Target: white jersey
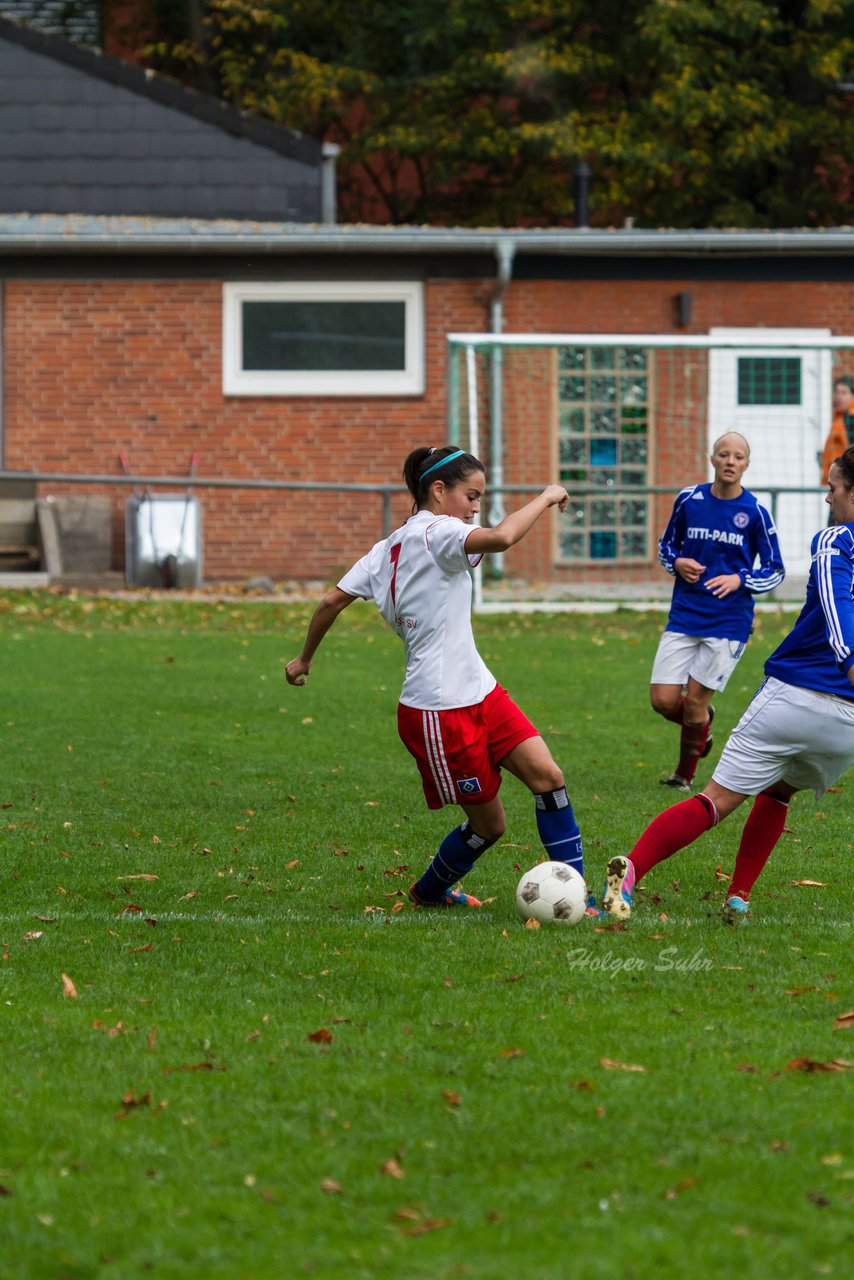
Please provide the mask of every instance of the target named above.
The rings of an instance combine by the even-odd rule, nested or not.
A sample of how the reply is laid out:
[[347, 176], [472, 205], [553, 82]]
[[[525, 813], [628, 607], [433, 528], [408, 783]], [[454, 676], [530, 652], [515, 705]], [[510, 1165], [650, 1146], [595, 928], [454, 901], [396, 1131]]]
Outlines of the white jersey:
[[479, 562], [481, 555], [468, 556], [463, 545], [472, 527], [458, 518], [421, 510], [385, 540], [378, 543], [337, 583], [340, 591], [374, 601], [383, 617], [403, 640], [406, 658], [406, 672], [400, 700], [405, 705], [426, 710], [445, 710], [478, 704], [497, 684], [476, 650], [471, 625], [471, 580], [468, 570]]

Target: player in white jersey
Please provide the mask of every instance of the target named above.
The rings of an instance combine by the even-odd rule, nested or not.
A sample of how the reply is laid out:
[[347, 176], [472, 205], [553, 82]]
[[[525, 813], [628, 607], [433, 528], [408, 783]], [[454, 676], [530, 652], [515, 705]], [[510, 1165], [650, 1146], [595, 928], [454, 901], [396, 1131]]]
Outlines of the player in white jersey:
[[783, 580], [784, 570], [772, 516], [740, 482], [750, 462], [749, 444], [741, 434], [729, 431], [715, 442], [710, 458], [715, 476], [714, 482], [690, 486], [680, 492], [658, 547], [660, 563], [675, 579], [668, 621], [660, 641], [651, 676], [650, 691], [652, 708], [661, 716], [680, 725], [680, 752], [676, 768], [661, 784], [683, 791], [691, 791], [698, 762], [713, 748], [710, 731], [714, 709], [710, 704], [715, 692], [722, 692], [745, 648], [752, 629], [755, 595], [775, 589]]
[[471, 625], [471, 580], [469, 572], [486, 553], [502, 553], [521, 540], [551, 506], [565, 511], [569, 494], [556, 483], [492, 528], [473, 526], [485, 488], [484, 464], [466, 451], [448, 446], [439, 449], [417, 448], [406, 458], [403, 475], [413, 499], [413, 513], [403, 526], [372, 548], [323, 599], [312, 617], [301, 653], [286, 665], [288, 683], [303, 685], [317, 648], [340, 613], [357, 599], [371, 599], [405, 646], [406, 671], [398, 709], [398, 729], [403, 742], [417, 762], [428, 807], [434, 810], [456, 802], [464, 811], [467, 820], [448, 834], [423, 875], [409, 890], [416, 906], [481, 906], [480, 901], [455, 887], [481, 854], [504, 834], [505, 816], [499, 793], [502, 768], [516, 775], [535, 795], [538, 832], [550, 860], [567, 862], [583, 874], [581, 837], [561, 772], [539, 732], [496, 681], [476, 650]]
[[664, 811], [647, 828], [628, 857], [617, 856], [609, 862], [603, 902], [606, 911], [624, 918], [631, 914], [633, 887], [645, 873], [731, 814], [749, 795], [756, 798], [745, 823], [723, 912], [731, 922], [748, 914], [750, 892], [785, 827], [789, 801], [798, 790], [812, 790], [818, 799], [854, 762], [854, 448], [850, 448], [830, 466], [827, 500], [832, 524], [815, 535], [811, 547], [812, 559], [805, 604], [792, 630], [765, 663], [766, 678], [730, 736], [711, 781], [700, 794]]

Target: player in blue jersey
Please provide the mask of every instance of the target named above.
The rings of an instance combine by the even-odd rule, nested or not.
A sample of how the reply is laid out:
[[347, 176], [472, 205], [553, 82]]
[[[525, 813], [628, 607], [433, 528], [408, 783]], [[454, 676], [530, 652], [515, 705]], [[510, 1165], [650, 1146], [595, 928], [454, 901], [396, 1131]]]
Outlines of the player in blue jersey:
[[750, 892], [785, 827], [789, 801], [798, 790], [810, 789], [818, 799], [854, 762], [854, 448], [850, 448], [830, 466], [827, 500], [832, 524], [814, 536], [805, 604], [793, 628], [765, 663], [766, 678], [730, 736], [709, 784], [701, 793], [665, 810], [648, 826], [628, 858], [619, 855], [609, 862], [603, 903], [605, 910], [624, 918], [631, 914], [633, 885], [654, 866], [688, 844], [734, 811], [748, 795], [755, 798], [742, 835], [723, 911], [731, 921], [748, 914]]
[[676, 769], [661, 784], [690, 792], [699, 759], [709, 754], [712, 746], [710, 731], [714, 710], [710, 703], [715, 693], [723, 691], [745, 647], [752, 628], [755, 595], [775, 589], [784, 579], [784, 568], [771, 515], [740, 482], [750, 460], [749, 444], [741, 434], [729, 431], [714, 443], [711, 459], [715, 480], [681, 490], [659, 545], [659, 561], [675, 578], [669, 617], [658, 648], [651, 676], [651, 705], [657, 713], [681, 726], [680, 753]]

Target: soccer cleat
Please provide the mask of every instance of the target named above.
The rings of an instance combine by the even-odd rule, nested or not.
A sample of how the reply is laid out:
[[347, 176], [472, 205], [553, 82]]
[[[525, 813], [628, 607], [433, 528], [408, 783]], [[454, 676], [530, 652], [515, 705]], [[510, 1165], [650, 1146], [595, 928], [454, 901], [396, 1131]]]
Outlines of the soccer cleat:
[[588, 894], [584, 916], [599, 919], [604, 918], [604, 911], [598, 904], [596, 897], [592, 894]]
[[629, 858], [622, 856], [616, 856], [609, 861], [606, 871], [606, 883], [602, 903], [605, 912], [625, 920], [631, 916], [633, 901], [632, 893], [635, 879], [634, 868]]
[[668, 778], [659, 780], [660, 784], [682, 792], [689, 793], [692, 791], [693, 783], [689, 780], [676, 773], [672, 773]]
[[430, 901], [422, 899], [415, 893], [415, 883], [409, 888], [409, 899], [412, 904], [419, 907], [438, 908], [461, 907], [479, 908], [483, 905], [481, 901], [458, 888], [450, 887], [446, 889], [442, 897], [437, 901]]
[[711, 704], [708, 708], [708, 719], [710, 732], [703, 750], [700, 754], [700, 758], [703, 759], [709, 755], [713, 747], [714, 739], [711, 733], [711, 727], [715, 714], [715, 709]]
[[727, 923], [734, 924], [747, 918], [749, 914], [749, 901], [737, 894], [733, 894], [728, 897], [722, 909], [722, 914]]

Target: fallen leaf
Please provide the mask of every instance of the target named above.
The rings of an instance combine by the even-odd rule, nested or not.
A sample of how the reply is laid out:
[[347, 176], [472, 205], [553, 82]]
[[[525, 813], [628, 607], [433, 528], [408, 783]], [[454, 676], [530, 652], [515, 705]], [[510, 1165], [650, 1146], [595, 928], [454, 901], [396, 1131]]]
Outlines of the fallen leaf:
[[499, 1055], [502, 1059], [514, 1058], [520, 1056], [525, 1056], [525, 1050], [520, 1048], [510, 1047], [508, 1048], [502, 1049]]
[[148, 1051], [152, 1052], [156, 1049], [157, 1027], [152, 1027], [146, 1038], [146, 1043]]
[[141, 952], [147, 952], [153, 950], [153, 942], [145, 945], [139, 946], [130, 950], [130, 954], [133, 954]]
[[129, 1109], [150, 1105], [151, 1095], [149, 1090], [137, 1097], [133, 1090], [128, 1090], [121, 1100], [122, 1106]]
[[418, 1221], [421, 1216], [418, 1210], [410, 1206], [404, 1206], [394, 1212], [394, 1218], [406, 1221]]
[[441, 1093], [450, 1106], [459, 1106], [462, 1102], [461, 1094], [442, 1088]]
[[854, 1011], [849, 1011], [839, 1015], [835, 1018], [834, 1025], [835, 1029], [842, 1029], [854, 1026]]
[[729, 873], [723, 871], [721, 864], [717, 864], [714, 873], [716, 879], [729, 881], [731, 877]]
[[320, 1182], [320, 1187], [323, 1192], [328, 1195], [333, 1195], [342, 1194], [343, 1188], [341, 1184], [335, 1180], [330, 1178], [325, 1178]]
[[757, 1067], [753, 1064], [744, 1062], [736, 1065], [736, 1070], [752, 1073], [756, 1073]]
[[541, 927], [539, 921], [532, 917], [526, 920], [524, 927], [529, 930], [537, 930]]
[[664, 1193], [664, 1198], [668, 1200], [674, 1200], [680, 1192], [690, 1188], [697, 1184], [699, 1180], [696, 1176], [690, 1176], [681, 1180], [674, 1186], [666, 1189]]
[[804, 1057], [791, 1059], [786, 1065], [785, 1071], [799, 1070], [807, 1073], [826, 1072], [843, 1072], [854, 1067], [854, 1063], [838, 1059], [823, 1062]]
[[148, 881], [159, 881], [159, 875], [146, 873], [139, 873], [115, 877], [119, 881], [133, 881], [137, 880]]
[[828, 1207], [831, 1203], [831, 1201], [819, 1193], [813, 1192], [809, 1192], [806, 1197], [818, 1207]]
[[398, 1160], [392, 1157], [385, 1161], [380, 1167], [380, 1174], [399, 1180], [405, 1178], [405, 1173], [401, 1165]]
[[409, 1237], [416, 1237], [426, 1233], [448, 1227], [452, 1225], [449, 1220], [438, 1218], [433, 1219], [428, 1219], [414, 1225], [406, 1230], [404, 1234]]
[[820, 882], [809, 879], [803, 879], [801, 880], [795, 880], [791, 882], [792, 886], [815, 887], [827, 887], [827, 882]]
[[23, 935], [21, 940], [24, 941], [37, 940], [43, 936], [43, 931], [31, 931]]
[[63, 990], [63, 996], [66, 998], [78, 998], [78, 993], [76, 987], [72, 979], [66, 973], [61, 974]]
[[805, 985], [785, 990], [784, 989], [784, 994], [789, 997], [797, 997], [801, 995], [817, 989], [814, 985]]
[[322, 1028], [310, 1034], [307, 1037], [310, 1042], [327, 1044], [331, 1042], [333, 1038], [332, 1033], [328, 1028]]
[[605, 1057], [599, 1059], [599, 1065], [606, 1069], [613, 1070], [621, 1070], [631, 1072], [646, 1072], [646, 1067], [636, 1064], [628, 1064]]
[[291, 870], [299, 864], [299, 859], [293, 859], [285, 864], [285, 869]]
[[593, 1087], [590, 1081], [583, 1079], [571, 1082], [570, 1086], [571, 1088], [585, 1091], [591, 1091]]

